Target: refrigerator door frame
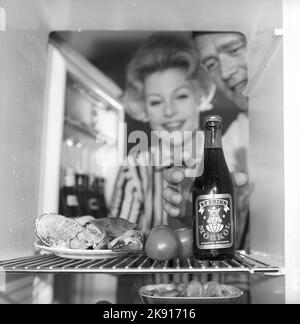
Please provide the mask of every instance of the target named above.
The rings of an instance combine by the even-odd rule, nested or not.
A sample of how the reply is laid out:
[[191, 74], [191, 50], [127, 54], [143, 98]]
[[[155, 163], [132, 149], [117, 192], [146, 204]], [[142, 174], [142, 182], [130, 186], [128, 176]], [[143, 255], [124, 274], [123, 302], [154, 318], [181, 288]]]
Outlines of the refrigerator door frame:
[[125, 137], [124, 128], [121, 127], [125, 115], [122, 103], [118, 98], [122, 95], [122, 90], [111, 80], [89, 62], [82, 56], [71, 48], [62, 40], [54, 34], [49, 38], [48, 53], [48, 66], [46, 86], [45, 109], [43, 124], [42, 147], [39, 191], [40, 193], [38, 209], [38, 214], [45, 213], [58, 212], [59, 200], [61, 149], [61, 145], [63, 138], [65, 103], [67, 77], [68, 73], [82, 84], [93, 96], [109, 103], [111, 108], [117, 113], [119, 122], [117, 150], [118, 150], [118, 160], [121, 161], [124, 155], [124, 145]]

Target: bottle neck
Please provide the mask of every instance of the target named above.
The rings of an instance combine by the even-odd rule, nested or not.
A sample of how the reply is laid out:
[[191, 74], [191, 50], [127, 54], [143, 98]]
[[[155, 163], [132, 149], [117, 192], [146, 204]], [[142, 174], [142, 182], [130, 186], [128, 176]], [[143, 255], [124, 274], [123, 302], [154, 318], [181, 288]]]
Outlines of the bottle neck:
[[222, 147], [222, 132], [221, 128], [213, 127], [206, 130], [205, 129], [205, 134], [204, 157], [204, 173], [209, 172], [207, 171], [212, 172], [212, 170], [216, 170], [220, 168], [221, 167], [222, 169], [224, 165], [226, 165], [225, 159]]
[[221, 128], [213, 127], [212, 128], [205, 130], [205, 142], [204, 147], [205, 149], [214, 148], [221, 148], [222, 150], [222, 133]]
[[81, 174], [77, 174], [76, 177], [76, 184], [78, 187], [82, 187], [87, 188], [89, 183], [88, 177], [85, 175]]

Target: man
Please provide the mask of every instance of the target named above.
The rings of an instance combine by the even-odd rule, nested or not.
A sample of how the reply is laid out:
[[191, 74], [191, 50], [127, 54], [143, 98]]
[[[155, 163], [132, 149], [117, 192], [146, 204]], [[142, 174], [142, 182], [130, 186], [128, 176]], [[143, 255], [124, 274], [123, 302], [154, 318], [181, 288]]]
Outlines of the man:
[[247, 112], [248, 108], [248, 103], [247, 98], [242, 94], [248, 82], [247, 71], [246, 48], [246, 40], [244, 35], [240, 33], [234, 32], [217, 33], [211, 32], [196, 32], [192, 34], [195, 44], [200, 56], [200, 60], [207, 69], [216, 85], [228, 99], [235, 103], [238, 108], [243, 112]]
[[[247, 155], [249, 138], [248, 101], [243, 93], [248, 81], [247, 72], [246, 49], [246, 41], [245, 36], [237, 32], [228, 32], [224, 33], [214, 32], [194, 32], [193, 37], [196, 47], [199, 53], [201, 63], [206, 67], [217, 87], [223, 94], [228, 99], [236, 105], [239, 111], [235, 119], [230, 125], [222, 139], [225, 157], [230, 171], [235, 172], [234, 177], [237, 193], [237, 207], [239, 215], [238, 230], [239, 234], [237, 244], [239, 248], [247, 247], [246, 240], [248, 213], [248, 202], [249, 196], [253, 189], [253, 184], [248, 184], [247, 169]], [[163, 191], [165, 210], [168, 212], [172, 207], [174, 216], [176, 211], [179, 217], [184, 203], [182, 194], [179, 204], [175, 203], [174, 196], [178, 197], [178, 189], [174, 189], [174, 185], [179, 185], [185, 178], [183, 170], [173, 168], [165, 171], [164, 177], [170, 185]]]
[[[194, 42], [198, 51], [201, 63], [206, 67], [209, 72], [219, 91], [231, 102], [237, 107], [237, 114], [234, 120], [230, 124], [223, 137], [223, 144], [226, 160], [230, 170], [233, 172], [241, 172], [248, 173], [247, 160], [247, 154], [249, 143], [248, 99], [243, 93], [248, 83], [248, 79], [246, 38], [243, 34], [236, 32], [194, 32], [193, 35]], [[220, 112], [221, 116], [226, 117], [226, 111]]]

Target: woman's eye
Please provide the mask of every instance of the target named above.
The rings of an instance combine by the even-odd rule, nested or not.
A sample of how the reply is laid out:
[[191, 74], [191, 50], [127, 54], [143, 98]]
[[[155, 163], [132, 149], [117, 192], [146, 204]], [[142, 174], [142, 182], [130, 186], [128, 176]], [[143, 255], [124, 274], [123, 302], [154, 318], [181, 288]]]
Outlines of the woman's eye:
[[183, 100], [188, 98], [190, 96], [187, 94], [179, 94], [181, 95], [177, 95], [176, 98], [176, 99]]

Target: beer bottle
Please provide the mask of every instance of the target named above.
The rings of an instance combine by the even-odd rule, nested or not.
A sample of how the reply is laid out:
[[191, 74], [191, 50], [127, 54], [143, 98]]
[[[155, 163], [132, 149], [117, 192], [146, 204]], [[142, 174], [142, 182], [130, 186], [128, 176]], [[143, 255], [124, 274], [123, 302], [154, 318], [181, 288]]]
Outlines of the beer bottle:
[[75, 185], [75, 173], [73, 169], [71, 168], [67, 168], [66, 167], [65, 172], [63, 179], [63, 185], [60, 191], [60, 214], [61, 214], [67, 217], [76, 217], [81, 216], [81, 211], [80, 209], [78, 196]]
[[209, 115], [204, 120], [204, 131], [205, 135], [204, 156], [204, 167], [203, 174], [194, 180], [193, 193], [193, 251], [194, 257], [200, 260], [225, 260], [233, 258], [235, 254], [235, 219], [234, 188], [230, 173], [226, 163], [222, 147], [222, 117], [215, 115]]
[[100, 206], [100, 217], [107, 217], [108, 213], [105, 197], [105, 179], [101, 177], [98, 177], [98, 183], [97, 181], [98, 187], [99, 200]]
[[90, 215], [94, 216], [96, 218], [100, 218], [107, 217], [108, 213], [105, 199], [104, 194], [105, 179], [101, 177], [95, 177], [95, 178], [90, 188], [89, 193], [89, 200], [88, 198]]
[[81, 210], [81, 215], [89, 215], [90, 213], [88, 206], [88, 200], [89, 180], [89, 176], [80, 172], [79, 172], [75, 174], [76, 184], [76, 190], [79, 202], [80, 212]]

